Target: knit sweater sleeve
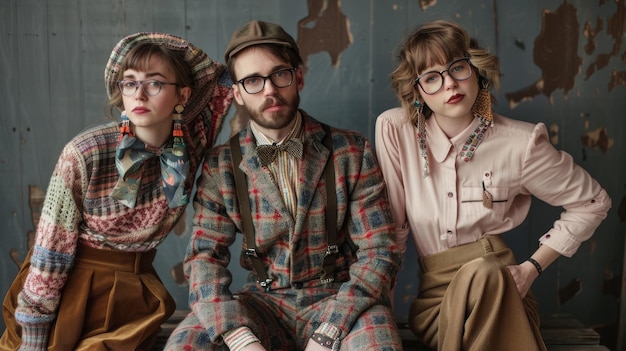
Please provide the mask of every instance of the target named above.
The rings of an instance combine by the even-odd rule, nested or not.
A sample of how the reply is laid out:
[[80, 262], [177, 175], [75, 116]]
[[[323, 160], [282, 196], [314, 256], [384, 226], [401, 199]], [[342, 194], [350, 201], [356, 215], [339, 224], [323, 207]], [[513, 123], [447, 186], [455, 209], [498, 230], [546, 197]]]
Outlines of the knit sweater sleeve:
[[22, 327], [22, 350], [46, 350], [50, 326], [55, 319], [62, 291], [73, 263], [77, 245], [78, 231], [81, 220], [82, 195], [85, 188], [86, 171], [84, 159], [71, 142], [64, 149], [58, 161], [48, 186], [40, 219], [38, 224], [35, 243], [30, 261], [31, 265], [22, 290], [18, 296], [18, 305], [15, 316], [16, 320]]

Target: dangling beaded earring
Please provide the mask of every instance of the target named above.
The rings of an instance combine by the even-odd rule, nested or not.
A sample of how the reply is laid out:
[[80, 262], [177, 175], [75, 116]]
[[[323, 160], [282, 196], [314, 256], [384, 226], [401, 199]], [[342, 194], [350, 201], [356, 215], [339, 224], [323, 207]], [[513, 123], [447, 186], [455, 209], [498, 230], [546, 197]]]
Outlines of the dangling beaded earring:
[[429, 165], [427, 153], [426, 141], [425, 118], [423, 111], [424, 105], [419, 100], [415, 100], [414, 104], [418, 111], [418, 116], [416, 126], [418, 130], [417, 134], [419, 145], [419, 151], [422, 158], [424, 159], [423, 176], [425, 178], [429, 176]]
[[120, 126], [120, 131], [119, 140], [121, 141], [124, 137], [124, 136], [128, 135], [132, 136], [132, 133], [130, 129], [130, 121], [125, 111], [121, 111], [121, 116], [122, 122]]
[[187, 145], [184, 143], [182, 125], [182, 117], [181, 115], [184, 110], [184, 106], [178, 103], [175, 107], [175, 112], [173, 115], [173, 153], [177, 156], [182, 156]]

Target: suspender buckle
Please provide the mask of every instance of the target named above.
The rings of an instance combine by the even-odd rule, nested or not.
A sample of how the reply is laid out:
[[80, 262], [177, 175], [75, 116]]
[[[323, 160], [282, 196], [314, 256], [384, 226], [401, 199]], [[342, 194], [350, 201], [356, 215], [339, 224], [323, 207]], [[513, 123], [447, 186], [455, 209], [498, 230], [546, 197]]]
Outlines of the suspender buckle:
[[329, 277], [331, 278], [320, 278], [320, 282], [323, 284], [327, 284], [332, 282], [336, 279], [333, 277]]
[[335, 257], [339, 252], [338, 245], [334, 244], [328, 246], [323, 260], [320, 280], [322, 284], [327, 284], [332, 282], [335, 280], [334, 275], [334, 271]]
[[326, 255], [331, 255], [338, 254], [339, 252], [338, 245], [329, 245], [327, 248]]
[[264, 281], [259, 280], [257, 281], [260, 286], [264, 288], [266, 292], [269, 292], [271, 287], [271, 285], [272, 281], [274, 280], [269, 278]]
[[257, 252], [255, 248], [248, 248], [250, 249], [246, 249], [245, 252], [246, 256], [251, 257], [257, 257], [258, 259], [258, 255]]

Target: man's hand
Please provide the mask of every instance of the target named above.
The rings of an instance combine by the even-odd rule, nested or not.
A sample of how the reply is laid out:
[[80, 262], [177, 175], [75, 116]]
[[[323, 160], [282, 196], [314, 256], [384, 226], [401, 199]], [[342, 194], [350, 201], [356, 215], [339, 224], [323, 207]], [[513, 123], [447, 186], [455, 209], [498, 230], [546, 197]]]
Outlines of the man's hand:
[[305, 349], [305, 351], [327, 351], [331, 349], [326, 347], [322, 346], [314, 341], [310, 339], [309, 340]]
[[262, 345], [262, 344], [258, 342], [255, 342], [251, 343], [242, 348], [241, 351], [267, 351]]

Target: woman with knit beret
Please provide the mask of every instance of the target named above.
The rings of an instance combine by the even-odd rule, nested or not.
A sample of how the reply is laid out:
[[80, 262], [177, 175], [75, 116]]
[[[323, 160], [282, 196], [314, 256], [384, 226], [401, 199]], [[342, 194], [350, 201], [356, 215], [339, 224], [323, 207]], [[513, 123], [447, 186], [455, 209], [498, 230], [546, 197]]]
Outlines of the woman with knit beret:
[[65, 146], [50, 180], [34, 246], [4, 300], [3, 311], [6, 329], [0, 340], [0, 350], [150, 350], [161, 324], [174, 312], [175, 304], [152, 265], [156, 249], [183, 215], [194, 184], [194, 177], [205, 151], [213, 145], [232, 100], [232, 83], [223, 65], [212, 60], [203, 51], [181, 38], [163, 33], [137, 33], [122, 39], [114, 48], [106, 66], [104, 77], [112, 111], [121, 110], [121, 121], [99, 126], [82, 132]]

